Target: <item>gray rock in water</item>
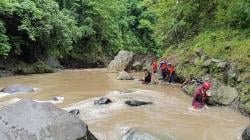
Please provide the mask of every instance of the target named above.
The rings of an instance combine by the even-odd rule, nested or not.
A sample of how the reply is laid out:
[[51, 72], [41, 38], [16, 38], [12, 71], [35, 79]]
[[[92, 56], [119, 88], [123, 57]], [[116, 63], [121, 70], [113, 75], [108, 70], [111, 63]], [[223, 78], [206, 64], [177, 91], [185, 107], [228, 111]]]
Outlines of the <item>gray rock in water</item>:
[[138, 131], [134, 129], [130, 129], [123, 135], [122, 140], [159, 140], [159, 139], [147, 133]]
[[250, 140], [250, 124], [249, 127], [248, 125], [242, 134], [242, 140]]
[[228, 105], [234, 101], [234, 100], [238, 95], [238, 93], [236, 89], [229, 86], [225, 86], [223, 85], [219, 87], [217, 91], [216, 91], [211, 95], [213, 95], [213, 99], [219, 104], [226, 105]]
[[96, 138], [90, 133], [86, 124], [81, 120], [73, 115], [69, 113], [64, 110], [58, 108], [50, 103], [38, 103], [28, 99], [24, 99], [14, 104], [1, 108], [0, 113], [0, 134], [1, 140], [75, 140], [79, 139], [84, 140], [96, 140]]
[[77, 115], [81, 112], [80, 111], [79, 109], [72, 109], [74, 110], [70, 110], [69, 113], [76, 115]]
[[8, 86], [2, 89], [1, 92], [10, 93], [27, 92], [33, 92], [34, 90], [34, 88], [28, 86], [20, 85], [10, 85], [12, 86]]
[[129, 101], [125, 101], [125, 105], [126, 104], [130, 106], [139, 106], [153, 104], [153, 102], [140, 101], [136, 100], [131, 100]]
[[117, 78], [117, 80], [134, 80], [134, 78], [125, 71], [121, 71], [123, 72], [120, 72]]
[[95, 100], [94, 103], [96, 105], [100, 105], [112, 103], [112, 102], [109, 98], [105, 97], [100, 98], [99, 100]]
[[115, 59], [111, 61], [107, 69], [108, 69], [109, 72], [117, 72], [124, 71], [130, 63], [132, 63], [133, 58], [134, 54], [131, 52], [126, 51], [122, 50], [118, 53], [118, 55], [114, 58]]

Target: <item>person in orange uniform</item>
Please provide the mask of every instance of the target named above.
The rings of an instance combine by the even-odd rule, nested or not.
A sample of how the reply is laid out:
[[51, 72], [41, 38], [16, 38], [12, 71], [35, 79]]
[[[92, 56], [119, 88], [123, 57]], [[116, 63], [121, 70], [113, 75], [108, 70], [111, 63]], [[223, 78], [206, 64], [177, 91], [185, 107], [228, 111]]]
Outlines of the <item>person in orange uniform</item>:
[[160, 65], [159, 68], [161, 72], [162, 78], [164, 80], [166, 80], [167, 76], [167, 63], [165, 58], [162, 58], [159, 65]]
[[152, 61], [151, 68], [152, 66], [152, 71], [153, 73], [157, 73], [157, 67], [158, 69], [156, 59], [153, 59]]
[[170, 63], [168, 63], [168, 68], [167, 66], [168, 70], [169, 78], [169, 83], [173, 82], [173, 80], [174, 76], [173, 78], [175, 70], [173, 65]]

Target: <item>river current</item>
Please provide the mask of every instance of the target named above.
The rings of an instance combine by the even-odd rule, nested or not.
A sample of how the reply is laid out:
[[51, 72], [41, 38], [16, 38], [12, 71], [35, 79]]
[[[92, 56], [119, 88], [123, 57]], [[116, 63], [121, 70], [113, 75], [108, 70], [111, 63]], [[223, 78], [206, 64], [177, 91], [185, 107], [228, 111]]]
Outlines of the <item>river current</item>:
[[[48, 74], [39, 74], [24, 76], [5, 77], [0, 79], [0, 87], [3, 87], [14, 84], [28, 85], [39, 89], [34, 93], [28, 93], [7, 96], [0, 98], [0, 107], [15, 102], [15, 100], [25, 98], [31, 98], [35, 100], [48, 100], [55, 96], [59, 96], [64, 97], [64, 102], [56, 105], [61, 108], [68, 109], [81, 108], [83, 112], [80, 118], [88, 124], [90, 131], [100, 139], [107, 140], [119, 140], [126, 129], [133, 128], [149, 133], [160, 139], [164, 140], [168, 137], [178, 140], [240, 140], [241, 133], [250, 122], [250, 118], [245, 117], [238, 112], [227, 107], [210, 107], [210, 109], [200, 112], [193, 112], [188, 109], [191, 105], [191, 98], [182, 92], [178, 85], [142, 85], [137, 80], [127, 81], [116, 80], [117, 73], [107, 73], [105, 69], [84, 69], [82, 70], [66, 70], [61, 72]], [[124, 100], [137, 99], [141, 100], [152, 101], [154, 105], [150, 105], [139, 107], [130, 107], [124, 104]], [[93, 101], [102, 96], [106, 96], [115, 102], [109, 105], [99, 106], [93, 105]], [[132, 74], [137, 78], [141, 78], [142, 74], [138, 73]]]

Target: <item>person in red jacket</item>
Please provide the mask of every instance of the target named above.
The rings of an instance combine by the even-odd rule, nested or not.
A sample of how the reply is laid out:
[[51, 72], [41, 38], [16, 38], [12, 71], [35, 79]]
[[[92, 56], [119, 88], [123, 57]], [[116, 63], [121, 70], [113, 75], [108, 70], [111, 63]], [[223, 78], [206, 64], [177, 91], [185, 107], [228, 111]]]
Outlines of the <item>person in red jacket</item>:
[[167, 63], [165, 58], [162, 58], [159, 65], [160, 65], [159, 68], [161, 72], [162, 78], [164, 80], [166, 80], [167, 76]]
[[168, 63], [168, 68], [167, 66], [169, 78], [169, 83], [171, 83], [172, 82], [174, 77], [173, 78], [175, 70], [173, 65], [170, 63]]
[[195, 110], [199, 109], [208, 108], [206, 105], [206, 103], [205, 103], [208, 96], [211, 96], [211, 94], [207, 92], [211, 87], [211, 83], [207, 82], [204, 82], [201, 87], [197, 88], [194, 94], [192, 102], [192, 105]]
[[157, 73], [157, 67], [158, 69], [156, 59], [153, 59], [152, 61], [151, 68], [152, 66], [152, 71], [153, 73]]

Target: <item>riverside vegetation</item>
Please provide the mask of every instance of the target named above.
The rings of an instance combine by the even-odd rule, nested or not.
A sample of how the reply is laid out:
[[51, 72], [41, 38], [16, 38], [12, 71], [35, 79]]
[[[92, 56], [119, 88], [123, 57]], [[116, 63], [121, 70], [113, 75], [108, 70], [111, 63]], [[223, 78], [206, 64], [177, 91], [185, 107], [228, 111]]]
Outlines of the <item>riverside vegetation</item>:
[[0, 75], [19, 74], [42, 73], [52, 72], [56, 69], [61, 68], [104, 67], [121, 48], [139, 54], [152, 54], [158, 57], [162, 56], [169, 56], [174, 54], [178, 56], [179, 62], [176, 67], [177, 74], [185, 78], [194, 75], [198, 77], [202, 77], [208, 74], [215, 79], [223, 83], [237, 88], [239, 94], [237, 107], [242, 111], [249, 115], [250, 113], [250, 69], [249, 65], [250, 59], [250, 4], [249, 0], [139, 0], [111, 0], [105, 1], [92, 0], [0, 0]]

